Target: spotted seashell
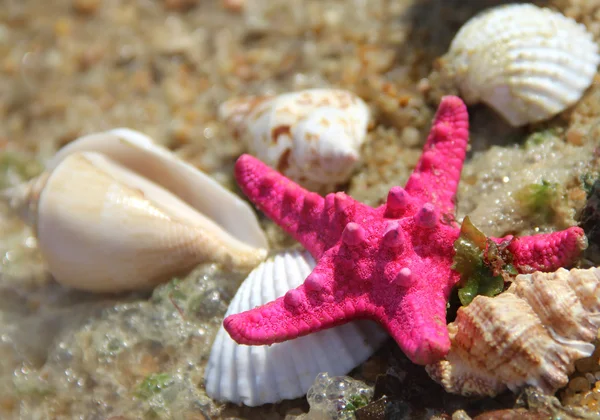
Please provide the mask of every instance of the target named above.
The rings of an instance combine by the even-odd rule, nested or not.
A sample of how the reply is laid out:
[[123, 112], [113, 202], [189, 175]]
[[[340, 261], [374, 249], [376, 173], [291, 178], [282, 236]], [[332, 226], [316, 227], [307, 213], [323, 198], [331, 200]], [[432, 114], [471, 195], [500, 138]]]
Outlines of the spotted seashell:
[[584, 92], [591, 84], [600, 60], [598, 46], [584, 26], [557, 12], [530, 4], [511, 4], [486, 10], [468, 21], [455, 36], [448, 52], [442, 59], [443, 73], [452, 77], [466, 103], [471, 104], [483, 102], [491, 106], [513, 126], [519, 126], [548, 119], [564, 110], [579, 100]]
[[519, 275], [507, 291], [493, 298], [478, 295], [469, 306], [459, 308], [456, 320], [448, 325], [452, 345], [450, 351], [444, 360], [426, 366], [427, 373], [449, 392], [465, 395], [494, 396], [508, 388], [515, 392], [524, 385], [531, 385], [551, 394], [568, 383], [568, 375], [574, 371], [574, 361], [589, 356], [595, 351], [593, 343], [600, 327], [600, 268], [566, 270], [562, 268], [553, 273], [536, 272], [532, 274]]
[[311, 190], [323, 193], [330, 192], [338, 185], [348, 181], [360, 157], [360, 148], [365, 139], [369, 120], [369, 108], [359, 97], [348, 91], [332, 89], [311, 89], [274, 96], [255, 96], [232, 99], [222, 104], [219, 111], [220, 118], [226, 121], [246, 144], [250, 153], [296, 182]]
[[[388, 337], [382, 328], [372, 321], [363, 320], [350, 323], [284, 342], [266, 346], [249, 346], [236, 344], [222, 326], [218, 332], [212, 348], [205, 376], [207, 395], [215, 400], [228, 401], [249, 406], [255, 406], [303, 396], [313, 384], [316, 376], [323, 371], [333, 375], [344, 375], [368, 358]], [[226, 316], [252, 309], [282, 296], [291, 289], [298, 287], [311, 272], [316, 263], [307, 251], [288, 250], [276, 254], [253, 270], [241, 286], [230, 304]]]

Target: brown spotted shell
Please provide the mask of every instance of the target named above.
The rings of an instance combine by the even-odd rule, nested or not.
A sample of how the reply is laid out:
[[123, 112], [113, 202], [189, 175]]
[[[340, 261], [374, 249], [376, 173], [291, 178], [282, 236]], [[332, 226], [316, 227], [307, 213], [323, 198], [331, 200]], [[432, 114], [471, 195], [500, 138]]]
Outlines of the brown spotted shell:
[[311, 190], [324, 193], [333, 191], [337, 185], [348, 181], [360, 157], [360, 148], [365, 139], [369, 118], [369, 108], [359, 97], [348, 91], [333, 89], [310, 89], [273, 96], [255, 96], [235, 98], [223, 103], [219, 110], [220, 118], [225, 121], [246, 144], [250, 153], [296, 182]]
[[476, 297], [470, 305], [459, 309], [456, 320], [448, 325], [452, 345], [449, 353], [444, 360], [426, 366], [427, 373], [449, 392], [465, 395], [494, 396], [508, 388], [513, 391], [525, 385], [531, 385], [551, 394], [568, 383], [568, 375], [574, 371], [574, 361], [592, 354], [594, 350], [593, 342], [600, 327], [600, 268], [569, 270], [561, 269], [553, 273], [536, 272], [532, 274], [519, 275], [507, 291], [493, 298], [481, 296]]

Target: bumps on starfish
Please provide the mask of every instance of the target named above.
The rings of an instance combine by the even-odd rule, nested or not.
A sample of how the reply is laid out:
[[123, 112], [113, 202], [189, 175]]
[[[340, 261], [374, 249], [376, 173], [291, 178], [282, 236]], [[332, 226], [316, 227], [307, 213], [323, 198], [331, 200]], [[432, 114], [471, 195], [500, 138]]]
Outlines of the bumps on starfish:
[[410, 282], [412, 278], [412, 272], [409, 267], [404, 267], [398, 271], [398, 273], [395, 279], [394, 280], [396, 284], [403, 286], [407, 286]]
[[386, 204], [386, 210], [385, 217], [395, 218], [399, 217], [408, 210], [412, 203], [412, 200], [410, 196], [403, 187], [396, 186], [392, 187], [388, 193]]
[[402, 230], [398, 221], [392, 221], [387, 223], [386, 229], [382, 239], [382, 245], [387, 248], [401, 248], [405, 240]]
[[419, 227], [426, 228], [432, 228], [436, 225], [438, 220], [438, 216], [435, 207], [430, 203], [425, 203], [418, 211], [415, 217], [416, 222]]
[[359, 245], [364, 242], [365, 238], [365, 230], [361, 226], [353, 222], [347, 224], [342, 233], [342, 240], [346, 245], [351, 246], [355, 246]]
[[594, 348], [593, 342], [600, 327], [600, 268], [566, 270], [562, 268], [553, 273], [536, 272], [532, 274], [518, 275], [507, 291], [495, 297], [477, 296], [468, 306], [459, 308], [456, 320], [448, 325], [452, 347], [444, 360], [425, 366], [429, 375], [443, 386], [446, 391], [463, 395], [494, 396], [508, 388], [514, 391], [527, 384], [535, 386], [547, 393], [552, 393], [567, 384], [569, 374], [574, 371], [574, 361], [592, 355]]

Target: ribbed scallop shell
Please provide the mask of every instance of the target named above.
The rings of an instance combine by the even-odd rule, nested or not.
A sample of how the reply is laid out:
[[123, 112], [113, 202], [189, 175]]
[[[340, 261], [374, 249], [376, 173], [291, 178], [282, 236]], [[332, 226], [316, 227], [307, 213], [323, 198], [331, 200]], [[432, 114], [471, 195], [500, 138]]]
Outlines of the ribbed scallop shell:
[[512, 4], [486, 10], [468, 21], [458, 32], [452, 42], [449, 51], [442, 59], [445, 70], [454, 77], [461, 94], [468, 104], [484, 101], [498, 112], [514, 127], [547, 119], [557, 114], [579, 100], [583, 93], [591, 84], [600, 60], [598, 46], [584, 26], [557, 12], [529, 4]]
[[594, 268], [586, 270], [576, 269], [569, 271], [562, 268], [553, 273], [536, 272], [532, 274], [519, 275], [507, 291], [493, 298], [481, 296], [476, 297], [469, 306], [459, 308], [456, 320], [448, 325], [452, 346], [450, 351], [444, 360], [426, 366], [427, 373], [449, 392], [465, 395], [496, 395], [508, 388], [513, 391], [527, 384], [535, 386], [547, 393], [553, 393], [568, 383], [568, 375], [574, 371], [574, 361], [589, 356], [595, 351], [593, 343], [600, 327], [600, 269]]
[[359, 97], [348, 91], [332, 89], [310, 89], [302, 91], [287, 93], [275, 96], [252, 96], [232, 99], [222, 104], [219, 111], [220, 117], [228, 123], [248, 146], [249, 152], [293, 180], [312, 190], [322, 192], [330, 192], [339, 184], [347, 181], [360, 157], [360, 148], [365, 139], [369, 118], [369, 108]]
[[[222, 326], [218, 332], [212, 348], [205, 376], [207, 395], [215, 400], [228, 401], [249, 406], [255, 406], [303, 396], [312, 385], [318, 373], [327, 372], [331, 375], [344, 375], [371, 355], [387, 339], [387, 334], [373, 321], [357, 321], [292, 340], [267, 346], [248, 346], [235, 343]], [[241, 286], [230, 304], [226, 316], [245, 311], [283, 296], [287, 291], [300, 285], [315, 267], [315, 261], [307, 251], [284, 251], [273, 256], [253, 270]]]

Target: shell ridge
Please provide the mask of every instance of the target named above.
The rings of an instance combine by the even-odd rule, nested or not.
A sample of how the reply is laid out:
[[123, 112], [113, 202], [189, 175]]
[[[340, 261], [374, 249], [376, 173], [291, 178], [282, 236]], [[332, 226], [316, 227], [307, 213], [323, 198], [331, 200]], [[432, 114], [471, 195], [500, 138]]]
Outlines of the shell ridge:
[[[450, 351], [444, 360], [427, 366], [427, 373], [449, 392], [467, 395], [494, 396], [506, 388], [516, 392], [525, 384], [536, 386], [547, 393], [552, 393], [567, 384], [569, 375], [575, 370], [575, 360], [590, 356], [595, 348], [593, 343], [600, 327], [600, 312], [594, 310], [600, 307], [600, 277], [597, 269], [574, 269], [570, 271], [561, 268], [554, 273], [537, 272], [525, 275], [517, 275], [508, 290], [493, 298], [478, 295], [469, 306], [460, 308], [455, 321], [447, 325], [452, 345]], [[497, 380], [497, 386], [490, 385]]]
[[[567, 108], [577, 101], [591, 84], [600, 61], [599, 47], [585, 26], [555, 11], [530, 4], [510, 4], [488, 9], [473, 17], [458, 30], [442, 60], [446, 76], [452, 78], [465, 100], [470, 104], [481, 101], [493, 108], [513, 126], [519, 126], [548, 119]], [[509, 95], [503, 87], [508, 87]]]

